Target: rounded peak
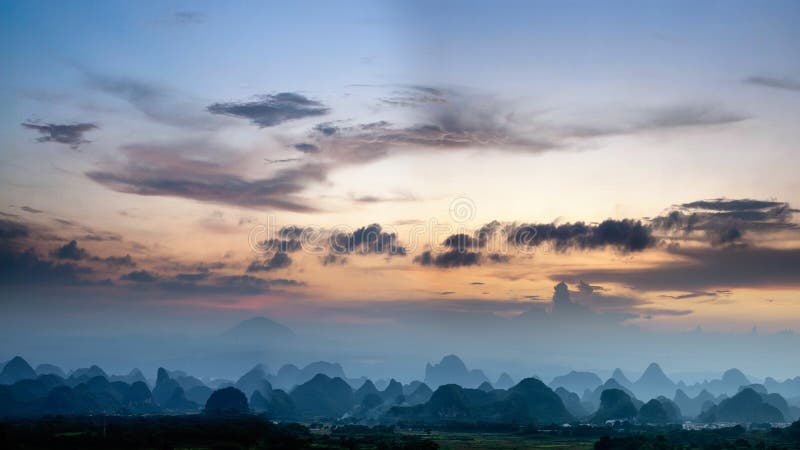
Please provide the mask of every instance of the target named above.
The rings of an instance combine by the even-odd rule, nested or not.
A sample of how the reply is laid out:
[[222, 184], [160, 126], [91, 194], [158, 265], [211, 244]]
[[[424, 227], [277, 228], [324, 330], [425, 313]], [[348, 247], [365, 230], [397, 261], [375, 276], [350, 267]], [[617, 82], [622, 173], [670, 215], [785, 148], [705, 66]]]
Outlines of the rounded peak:
[[749, 381], [742, 371], [736, 368], [732, 368], [727, 370], [723, 373], [722, 380], [726, 382], [730, 382], [735, 383], [740, 382], [744, 382], [744, 384], [749, 384]]
[[322, 373], [317, 373], [317, 374], [313, 376], [309, 383], [314, 382], [318, 383], [321, 382], [327, 382], [332, 380], [332, 378]]
[[440, 364], [457, 364], [464, 365], [463, 361], [456, 355], [454, 354], [450, 354], [445, 356], [441, 359]]
[[645, 371], [645, 372], [652, 371], [656, 371], [663, 372], [663, 371], [657, 362], [653, 362], [651, 363], [650, 363]]

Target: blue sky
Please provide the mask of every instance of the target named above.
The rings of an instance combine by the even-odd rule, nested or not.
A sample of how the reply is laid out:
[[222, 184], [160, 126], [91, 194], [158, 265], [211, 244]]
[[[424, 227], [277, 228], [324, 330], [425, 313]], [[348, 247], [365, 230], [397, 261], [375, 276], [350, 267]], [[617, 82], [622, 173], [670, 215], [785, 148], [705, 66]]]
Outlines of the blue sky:
[[[46, 268], [73, 263], [74, 277], [52, 281], [12, 263], [0, 279], [11, 286], [1, 308], [32, 320], [47, 314], [106, 314], [120, 322], [129, 314], [162, 319], [198, 315], [211, 322], [220, 314], [242, 318], [258, 312], [289, 321], [373, 322], [400, 320], [407, 301], [422, 314], [456, 304], [505, 317], [548, 302], [553, 285], [565, 279], [577, 294], [581, 281], [603, 288], [580, 297], [592, 310], [624, 314], [628, 325], [673, 332], [703, 327], [724, 332], [749, 330], [755, 323], [772, 333], [797, 326], [800, 280], [786, 269], [800, 256], [800, 235], [794, 214], [800, 201], [800, 128], [800, 2], [571, 1], [469, 2], [88, 2], [0, 1], [0, 212], [9, 259], [30, 262], [29, 247]], [[383, 248], [338, 255], [292, 253], [290, 263], [247, 246], [255, 225], [308, 226], [329, 237], [336, 226], [392, 228], [402, 252], [387, 254]], [[482, 246], [473, 259], [457, 259], [443, 237], [412, 238], [414, 225], [435, 223], [473, 236], [492, 223], [500, 241], [523, 223], [545, 228], [577, 222], [589, 225], [565, 244], [549, 237], [533, 253], [494, 254]], [[605, 238], [598, 224], [607, 219], [614, 225], [640, 223], [650, 239], [638, 248]], [[453, 203], [466, 198], [475, 210], [466, 222], [453, 220]], [[701, 229], [685, 223], [664, 226], [671, 213], [701, 218]], [[52, 286], [72, 293], [69, 308], [52, 300]], [[391, 304], [376, 317], [362, 307], [380, 300]], [[685, 264], [708, 276], [701, 281], [680, 270]]]

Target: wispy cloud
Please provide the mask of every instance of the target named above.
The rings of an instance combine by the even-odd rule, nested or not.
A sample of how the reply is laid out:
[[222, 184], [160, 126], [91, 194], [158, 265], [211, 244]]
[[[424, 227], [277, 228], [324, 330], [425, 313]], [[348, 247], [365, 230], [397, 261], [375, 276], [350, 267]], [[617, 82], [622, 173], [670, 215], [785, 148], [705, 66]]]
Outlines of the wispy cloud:
[[25, 128], [37, 131], [41, 136], [36, 140], [41, 143], [52, 142], [68, 145], [71, 149], [78, 149], [81, 145], [92, 142], [84, 138], [84, 134], [99, 127], [94, 123], [61, 124], [26, 122], [21, 124]]
[[780, 77], [760, 76], [750, 76], [743, 81], [746, 83], [776, 89], [800, 92], [800, 80], [787, 77], [779, 78]]
[[125, 159], [122, 163], [110, 163], [97, 170], [89, 171], [86, 175], [94, 181], [116, 191], [147, 196], [171, 196], [207, 202], [247, 207], [264, 207], [299, 212], [308, 212], [318, 210], [311, 202], [296, 196], [312, 183], [324, 181], [330, 167], [320, 163], [310, 163], [275, 171], [270, 177], [249, 179], [240, 175], [243, 161], [239, 155], [220, 149], [210, 149], [200, 144], [184, 143], [167, 146], [151, 145], [133, 145], [122, 148]]
[[271, 127], [288, 121], [324, 115], [329, 112], [329, 108], [318, 101], [312, 100], [300, 94], [291, 92], [283, 92], [275, 94], [259, 96], [251, 101], [216, 103], [209, 105], [206, 109], [213, 114], [218, 114], [247, 119], [260, 127]]

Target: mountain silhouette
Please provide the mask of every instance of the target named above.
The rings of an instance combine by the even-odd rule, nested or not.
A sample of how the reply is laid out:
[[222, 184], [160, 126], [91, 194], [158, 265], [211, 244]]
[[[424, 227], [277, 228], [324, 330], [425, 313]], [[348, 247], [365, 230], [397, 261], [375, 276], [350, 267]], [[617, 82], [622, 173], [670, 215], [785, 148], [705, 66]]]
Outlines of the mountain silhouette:
[[604, 383], [596, 374], [589, 372], [585, 372], [571, 371], [568, 373], [554, 378], [549, 385], [553, 389], [560, 387], [562, 387], [571, 392], [583, 392], [588, 389], [593, 390]]
[[673, 395], [676, 386], [674, 382], [666, 376], [660, 367], [657, 363], [651, 363], [640, 378], [633, 384], [632, 390], [639, 396], [643, 398], [654, 398], [663, 395]]
[[251, 343], [258, 342], [270, 342], [274, 340], [285, 341], [295, 338], [294, 332], [289, 328], [283, 325], [265, 317], [255, 317], [243, 321], [221, 335], [225, 339], [240, 342], [247, 342]]
[[473, 388], [488, 380], [484, 373], [479, 370], [468, 370], [466, 366], [461, 359], [456, 356], [451, 354], [446, 356], [437, 364], [433, 364], [427, 363], [425, 371], [425, 383], [432, 387], [437, 387], [446, 384], [457, 384], [462, 387]]
[[496, 389], [508, 389], [512, 387], [516, 384], [509, 374], [502, 372], [497, 381], [493, 384]]
[[695, 397], [691, 399], [682, 389], [677, 389], [673, 401], [678, 405], [684, 416], [691, 418], [697, 417], [703, 411], [703, 406], [710, 402], [715, 405], [715, 397], [711, 393], [704, 389]]
[[598, 387], [593, 391], [585, 391], [581, 403], [591, 405], [591, 409], [596, 410], [600, 407], [602, 393], [606, 390], [613, 389], [617, 389], [625, 392], [637, 408], [642, 405], [642, 402], [636, 398], [636, 396], [633, 392], [622, 386], [618, 382], [612, 378], [610, 378], [602, 385]]
[[482, 385], [478, 386], [478, 389], [483, 391], [486, 392], [490, 392], [494, 390], [493, 386], [487, 381], [482, 383], [480, 384]]
[[295, 406], [296, 413], [301, 417], [314, 418], [338, 418], [351, 409], [355, 405], [354, 395], [351, 387], [341, 378], [331, 378], [323, 374], [318, 374], [309, 381], [298, 386], [290, 392], [291, 399]]
[[620, 385], [630, 390], [633, 386], [633, 383], [624, 373], [620, 368], [616, 368], [613, 372], [611, 378], [615, 380]]
[[59, 367], [52, 364], [44, 364], [39, 364], [35, 369], [35, 373], [38, 375], [56, 375], [62, 378], [66, 378], [65, 372]]
[[679, 407], [672, 401], [662, 396], [651, 400], [644, 404], [639, 410], [637, 419], [640, 423], [647, 424], [657, 424], [680, 423], [683, 419]]
[[331, 378], [337, 378], [346, 379], [345, 372], [340, 364], [321, 361], [317, 361], [309, 364], [301, 369], [292, 364], [287, 364], [281, 367], [275, 376], [269, 376], [268, 379], [273, 387], [291, 390], [296, 386], [305, 383], [309, 381], [318, 374], [323, 374]]
[[420, 383], [417, 387], [413, 392], [406, 396], [406, 405], [412, 405], [423, 404], [430, 400], [433, 392], [425, 383]]
[[464, 388], [455, 384], [442, 385], [434, 391], [428, 402], [417, 406], [391, 408], [388, 415], [399, 418], [407, 417], [423, 420], [443, 421], [458, 420], [478, 420], [490, 422], [537, 423], [559, 423], [571, 421], [572, 417], [557, 394], [539, 380], [528, 377], [507, 391], [495, 390], [488, 392], [478, 389]]
[[266, 368], [262, 364], [258, 364], [249, 371], [240, 377], [235, 383], [235, 387], [243, 392], [247, 396], [251, 396], [256, 391], [261, 391], [262, 395], [267, 395], [272, 389], [272, 387], [268, 380], [268, 374]]
[[630, 396], [620, 389], [606, 389], [601, 393], [600, 405], [597, 411], [592, 417], [592, 422], [597, 423], [604, 423], [610, 420], [630, 420], [637, 416], [638, 411]]
[[233, 387], [228, 387], [214, 391], [207, 401], [202, 412], [207, 415], [224, 416], [245, 414], [249, 412], [249, 408], [247, 399], [242, 391]]
[[35, 379], [37, 376], [33, 368], [20, 356], [16, 356], [7, 362], [0, 373], [0, 384], [12, 384], [25, 379]]
[[[168, 404], [173, 400], [180, 401], [180, 395], [185, 395], [183, 390], [176, 380], [171, 379], [165, 368], [159, 368], [157, 372], [157, 378], [155, 386], [152, 392], [153, 397], [157, 403], [164, 408], [168, 408]], [[182, 393], [174, 399], [175, 393], [179, 388]]]
[[371, 380], [366, 380], [354, 393], [354, 400], [356, 403], [360, 403], [369, 395], [377, 395], [380, 399], [380, 393]]
[[699, 416], [699, 420], [703, 422], [731, 422], [748, 424], [751, 423], [769, 423], [784, 422], [785, 418], [778, 408], [767, 403], [762, 396], [752, 389], [746, 388], [741, 391], [732, 397], [722, 401], [717, 405], [712, 407], [705, 411]]
[[559, 397], [570, 414], [577, 418], [582, 418], [588, 416], [589, 414], [583, 406], [579, 397], [576, 393], [571, 392], [562, 387], [557, 387], [555, 392]]
[[394, 379], [391, 379], [388, 385], [384, 391], [380, 393], [380, 396], [383, 401], [388, 404], [393, 404], [398, 403], [399, 399], [401, 403], [404, 399], [403, 390], [402, 384], [398, 382]]

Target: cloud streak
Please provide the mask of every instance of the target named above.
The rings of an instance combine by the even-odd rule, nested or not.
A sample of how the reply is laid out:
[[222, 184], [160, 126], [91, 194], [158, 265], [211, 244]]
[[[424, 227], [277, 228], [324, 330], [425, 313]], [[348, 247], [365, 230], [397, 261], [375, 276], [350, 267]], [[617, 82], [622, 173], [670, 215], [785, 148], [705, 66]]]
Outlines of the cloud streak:
[[208, 106], [207, 111], [211, 113], [247, 119], [261, 128], [272, 127], [285, 122], [310, 117], [321, 116], [329, 113], [329, 108], [317, 101], [312, 100], [298, 93], [284, 92], [276, 94], [259, 96], [254, 101], [215, 103]]
[[25, 122], [20, 125], [26, 128], [37, 132], [41, 135], [36, 141], [42, 143], [52, 142], [66, 145], [73, 149], [77, 149], [82, 145], [92, 142], [84, 138], [84, 134], [93, 130], [98, 129], [98, 126], [94, 123], [60, 124], [49, 123], [39, 124], [40, 123]]
[[127, 146], [122, 149], [126, 160], [121, 163], [113, 163], [86, 173], [88, 178], [115, 191], [146, 196], [167, 196], [242, 207], [267, 208], [297, 212], [312, 212], [318, 209], [297, 195], [312, 183], [325, 181], [329, 166], [319, 163], [308, 163], [295, 167], [277, 170], [270, 177], [247, 179], [237, 174], [242, 163], [241, 159], [233, 153], [205, 148], [200, 144], [183, 144], [170, 147], [142, 145]]

